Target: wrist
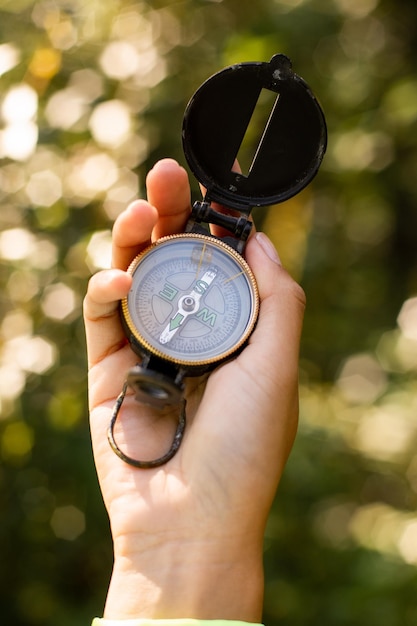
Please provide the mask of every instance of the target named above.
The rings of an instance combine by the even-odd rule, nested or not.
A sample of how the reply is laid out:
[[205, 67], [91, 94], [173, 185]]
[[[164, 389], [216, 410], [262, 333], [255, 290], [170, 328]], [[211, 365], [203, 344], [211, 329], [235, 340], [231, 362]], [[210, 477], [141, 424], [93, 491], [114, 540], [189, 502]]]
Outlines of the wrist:
[[[156, 548], [135, 554], [126, 552], [115, 541], [115, 560], [104, 615], [105, 619], [147, 619], [190, 618], [206, 620], [224, 619], [251, 622], [260, 622], [263, 599], [263, 583], [262, 550], [234, 553], [227, 544], [221, 550], [216, 541], [213, 546], [180, 542], [165, 543]], [[248, 541], [246, 545], [253, 546], [253, 542]]]

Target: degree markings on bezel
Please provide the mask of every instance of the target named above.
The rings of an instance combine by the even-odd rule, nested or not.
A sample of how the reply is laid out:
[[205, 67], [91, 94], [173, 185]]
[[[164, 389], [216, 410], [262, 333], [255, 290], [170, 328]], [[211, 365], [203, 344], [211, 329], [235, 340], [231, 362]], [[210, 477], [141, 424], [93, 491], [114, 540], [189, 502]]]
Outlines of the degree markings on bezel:
[[[238, 293], [233, 287], [230, 293], [231, 299], [227, 301], [220, 328], [215, 327], [213, 313], [204, 304], [198, 313], [200, 319], [191, 314], [188, 321], [194, 325], [198, 323], [208, 325], [209, 331], [206, 336], [189, 337], [185, 332], [181, 349], [176, 345], [177, 339], [173, 338], [173, 350], [165, 350], [166, 346], [159, 345], [155, 338], [160, 336], [161, 332], [154, 323], [155, 319], [150, 311], [145, 312], [145, 317], [154, 327], [153, 333], [146, 330], [143, 316], [142, 319], [143, 329], [139, 329], [133, 318], [139, 323], [139, 318], [135, 302], [139, 296], [137, 286], [133, 285], [130, 293], [122, 302], [122, 312], [126, 323], [137, 343], [139, 351], [147, 352], [176, 364], [191, 367], [198, 367], [221, 361], [229, 357], [245, 343], [252, 331], [256, 322], [259, 305], [259, 299], [255, 279], [245, 260], [232, 248], [223, 242], [207, 235], [193, 234], [171, 235], [156, 242], [138, 255], [131, 264], [128, 271], [134, 276], [139, 267], [146, 258], [161, 245], [176, 241], [184, 245], [203, 242], [202, 250], [197, 265], [201, 271], [202, 265], [215, 266], [211, 256], [221, 253], [218, 262], [221, 266], [220, 274], [224, 274], [230, 264], [243, 268], [228, 278], [221, 278], [221, 293], [224, 298], [227, 284], [234, 287], [233, 283], [240, 275], [245, 277], [246, 304], [248, 309], [245, 322], [239, 317], [240, 307], [236, 298]], [[143, 280], [151, 282], [152, 275], [148, 271]], [[210, 247], [209, 263], [204, 261], [204, 257]], [[175, 262], [175, 257], [165, 260]], [[187, 329], [187, 320], [182, 327]], [[180, 266], [184, 267], [180, 259], [178, 259]], [[237, 337], [231, 339], [233, 332]], [[129, 309], [133, 301], [133, 310]], [[241, 322], [244, 328], [238, 328]], [[204, 295], [211, 292], [209, 288]], [[166, 275], [161, 271], [162, 278]], [[149, 333], [148, 339], [144, 334]]]

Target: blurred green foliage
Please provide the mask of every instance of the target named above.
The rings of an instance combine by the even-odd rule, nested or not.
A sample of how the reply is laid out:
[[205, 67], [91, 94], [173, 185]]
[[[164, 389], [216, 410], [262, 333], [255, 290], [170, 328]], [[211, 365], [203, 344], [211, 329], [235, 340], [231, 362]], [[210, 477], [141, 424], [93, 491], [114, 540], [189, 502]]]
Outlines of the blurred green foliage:
[[80, 309], [89, 274], [107, 265], [111, 222], [130, 200], [143, 193], [146, 172], [159, 157], [172, 156], [184, 163], [181, 147], [181, 121], [186, 102], [203, 80], [229, 63], [268, 59], [276, 52], [285, 53], [320, 98], [329, 126], [329, 148], [320, 174], [305, 192], [281, 206], [255, 212], [256, 222], [273, 238], [287, 267], [305, 288], [308, 300], [301, 356], [301, 419], [298, 439], [278, 494], [265, 539], [266, 588], [264, 621], [269, 625], [410, 626], [417, 622], [417, 379], [417, 4], [412, 0], [185, 0], [180, 1], [0, 0], [0, 404], [0, 542], [1, 622], [15, 626], [78, 626], [101, 613], [111, 566], [111, 548], [107, 520], [96, 482], [87, 425], [85, 345]]

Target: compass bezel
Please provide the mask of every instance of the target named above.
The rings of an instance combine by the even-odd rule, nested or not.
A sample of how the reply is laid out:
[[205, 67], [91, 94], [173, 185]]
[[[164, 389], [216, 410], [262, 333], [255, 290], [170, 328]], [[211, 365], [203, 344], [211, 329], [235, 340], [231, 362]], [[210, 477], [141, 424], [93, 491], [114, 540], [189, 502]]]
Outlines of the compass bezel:
[[213, 366], [230, 358], [244, 346], [252, 333], [255, 327], [259, 312], [259, 295], [255, 277], [245, 259], [233, 248], [221, 240], [212, 236], [195, 233], [181, 233], [183, 234], [170, 235], [157, 240], [137, 255], [130, 265], [127, 271], [134, 278], [135, 273], [143, 260], [146, 256], [164, 243], [185, 240], [192, 240], [200, 242], [205, 242], [220, 249], [231, 257], [246, 276], [249, 285], [251, 296], [251, 309], [246, 326], [238, 341], [231, 347], [209, 358], [202, 358], [198, 360], [191, 360], [173, 356], [164, 352], [163, 348], [158, 349], [147, 340], [137, 327], [132, 317], [129, 307], [129, 293], [121, 302], [121, 308], [122, 318], [133, 348], [138, 354], [154, 356], [167, 362], [184, 368], [188, 371], [199, 370]]

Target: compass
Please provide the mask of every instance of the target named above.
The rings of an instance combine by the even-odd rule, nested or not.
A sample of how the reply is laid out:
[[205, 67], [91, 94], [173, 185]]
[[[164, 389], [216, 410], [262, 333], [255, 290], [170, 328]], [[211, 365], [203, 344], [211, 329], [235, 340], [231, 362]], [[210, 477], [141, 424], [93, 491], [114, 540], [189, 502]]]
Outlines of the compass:
[[[255, 279], [247, 263], [239, 253], [220, 239], [197, 233], [164, 237], [159, 240], [135, 259], [129, 269], [134, 279], [130, 294], [122, 301], [122, 313], [132, 346], [138, 352], [143, 352], [152, 357], [190, 374], [197, 373], [230, 357], [244, 344], [254, 328], [258, 314], [259, 302]], [[142, 378], [136, 379], [136, 388], [141, 389], [138, 380], [144, 381], [146, 394], [151, 396], [151, 404], [167, 403], [178, 400], [179, 386], [174, 384], [169, 397], [167, 384], [161, 389], [142, 369]], [[159, 372], [163, 373], [162, 364]]]
[[[275, 205], [292, 197], [304, 188], [318, 172], [326, 147], [327, 136], [325, 119], [321, 107], [306, 82], [293, 72], [291, 62], [285, 55], [277, 54], [268, 62], [244, 63], [227, 67], [204, 82], [191, 98], [184, 115], [182, 135], [184, 153], [191, 171], [206, 190], [204, 200], [195, 202], [184, 233], [161, 238], [140, 253], [133, 261], [128, 270], [132, 277], [131, 290], [121, 303], [121, 316], [124, 329], [131, 346], [141, 360], [127, 374], [127, 385], [134, 389], [136, 400], [158, 408], [181, 403], [184, 393], [184, 380], [189, 376], [201, 375], [237, 355], [246, 344], [256, 324], [259, 310], [259, 298], [255, 279], [244, 257], [245, 245], [252, 228], [250, 213], [254, 207]], [[212, 224], [229, 233], [221, 239], [209, 232]], [[217, 209], [219, 204], [229, 210], [227, 214]], [[238, 169], [237, 160], [245, 167]], [[113, 439], [113, 448], [119, 453]]]

